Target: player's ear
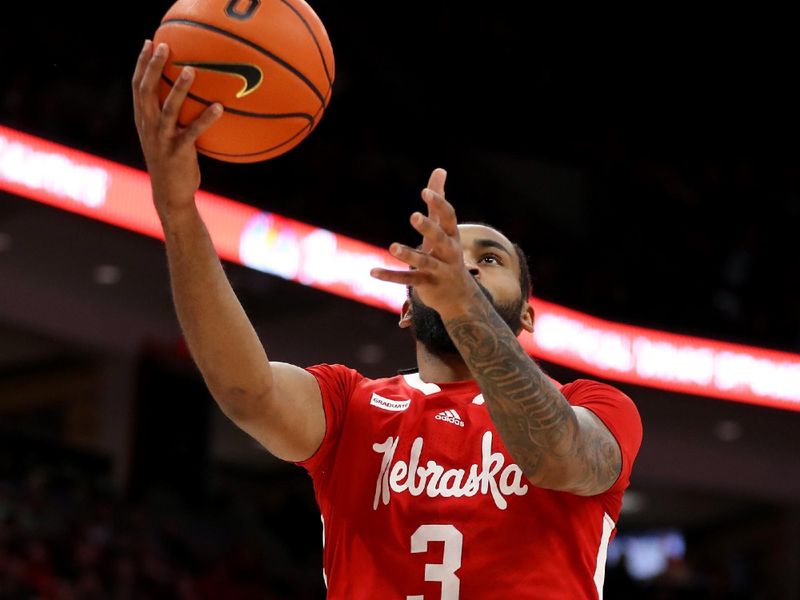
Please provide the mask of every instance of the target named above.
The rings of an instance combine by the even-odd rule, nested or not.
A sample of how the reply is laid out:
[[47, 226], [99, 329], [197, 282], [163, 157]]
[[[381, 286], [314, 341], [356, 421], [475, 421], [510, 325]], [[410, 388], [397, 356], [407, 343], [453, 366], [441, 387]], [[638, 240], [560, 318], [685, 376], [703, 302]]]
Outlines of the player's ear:
[[520, 316], [522, 328], [530, 333], [534, 332], [534, 320], [535, 312], [533, 308], [528, 301], [522, 305], [522, 311]]
[[412, 309], [410, 301], [406, 299], [403, 304], [401, 311], [400, 319], [398, 324], [400, 328], [406, 328], [411, 326], [411, 315]]

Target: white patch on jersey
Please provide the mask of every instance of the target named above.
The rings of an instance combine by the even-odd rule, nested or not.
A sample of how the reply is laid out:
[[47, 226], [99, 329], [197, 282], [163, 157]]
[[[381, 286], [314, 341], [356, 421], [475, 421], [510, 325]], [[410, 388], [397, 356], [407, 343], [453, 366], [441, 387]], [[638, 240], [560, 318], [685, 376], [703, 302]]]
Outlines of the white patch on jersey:
[[433, 383], [427, 383], [421, 380], [419, 373], [403, 374], [406, 384], [415, 389], [422, 392], [426, 395], [430, 395], [436, 393], [441, 392], [441, 388], [437, 385]]
[[411, 401], [410, 399], [404, 400], [397, 400], [385, 398], [374, 392], [369, 404], [386, 410], [395, 412], [404, 411], [410, 406]]
[[446, 410], [437, 414], [434, 418], [438, 420], [444, 421], [461, 427], [465, 426], [463, 421], [458, 413], [454, 410]]
[[477, 395], [476, 395], [472, 402], [474, 404], [479, 405], [483, 405], [485, 401], [484, 398], [483, 394], [479, 394]]
[[483, 435], [481, 445], [481, 464], [472, 464], [466, 469], [446, 469], [431, 459], [424, 466], [420, 466], [424, 441], [422, 437], [417, 437], [412, 444], [408, 463], [401, 460], [392, 463], [400, 439], [391, 436], [381, 443], [375, 443], [372, 448], [375, 452], [383, 455], [377, 480], [373, 507], [376, 511], [380, 503], [389, 504], [392, 492], [397, 493], [407, 492], [413, 496], [419, 496], [424, 493], [429, 497], [471, 497], [479, 494], [491, 496], [499, 510], [507, 509], [506, 496], [525, 496], [529, 486], [523, 483], [523, 474], [519, 466], [513, 463], [506, 465], [503, 453], [492, 451], [492, 431], [486, 431]]
[[594, 575], [594, 580], [598, 594], [599, 600], [603, 600], [603, 589], [608, 547], [611, 534], [615, 526], [613, 519], [608, 514], [604, 512], [603, 525], [603, 530], [596, 560], [596, 569]]
[[[325, 525], [324, 518], [321, 514], [322, 530], [322, 544], [324, 550], [325, 544]], [[327, 578], [327, 577], [323, 564], [323, 579], [327, 590], [328, 585]]]

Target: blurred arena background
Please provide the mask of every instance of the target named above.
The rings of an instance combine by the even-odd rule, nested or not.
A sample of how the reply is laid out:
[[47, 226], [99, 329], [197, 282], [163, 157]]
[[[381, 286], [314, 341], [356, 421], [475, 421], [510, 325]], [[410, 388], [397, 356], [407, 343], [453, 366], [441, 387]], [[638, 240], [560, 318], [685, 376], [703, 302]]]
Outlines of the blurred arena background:
[[[555, 32], [543, 16], [447, 1], [398, 5], [312, 1], [328, 30], [338, 62], [333, 99], [319, 127], [294, 151], [270, 162], [238, 166], [201, 158], [204, 191], [384, 248], [394, 241], [414, 242], [407, 216], [422, 205], [418, 195], [433, 166], [448, 168], [448, 194], [463, 220], [488, 220], [521, 245], [530, 257], [535, 297], [611, 322], [789, 353], [780, 406], [753, 392], [745, 402], [606, 378], [634, 398], [643, 418], [644, 439], [608, 562], [606, 598], [800, 599], [800, 277], [800, 165], [796, 42], [775, 32], [766, 44], [750, 29], [714, 27], [714, 35], [656, 34], [646, 20], [624, 35], [574, 26]], [[212, 401], [185, 350], [172, 307], [161, 241], [38, 202], [1, 184], [14, 179], [9, 132], [25, 133], [135, 169], [144, 169], [132, 117], [129, 87], [136, 56], [170, 2], [146, 2], [90, 27], [90, 13], [106, 15], [91, 3], [55, 3], [0, 22], [3, 76], [0, 92], [0, 485], [0, 598], [272, 599], [325, 597], [321, 571], [321, 528], [310, 480], [301, 469], [275, 461], [227, 421]], [[373, 377], [414, 365], [413, 345], [391, 312], [230, 262], [227, 273], [273, 359], [297, 363], [343, 362]], [[541, 364], [561, 382], [588, 375], [556, 360]], [[129, 203], [147, 202], [146, 186]]]

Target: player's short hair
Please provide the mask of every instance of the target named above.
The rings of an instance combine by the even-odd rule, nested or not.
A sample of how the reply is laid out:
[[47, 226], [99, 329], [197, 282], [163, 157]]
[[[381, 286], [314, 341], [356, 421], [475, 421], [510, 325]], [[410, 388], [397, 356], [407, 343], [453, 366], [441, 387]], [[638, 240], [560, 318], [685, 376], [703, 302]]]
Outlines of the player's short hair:
[[[527, 258], [525, 253], [517, 243], [512, 242], [513, 248], [517, 255], [520, 268], [519, 281], [520, 288], [523, 299], [526, 303], [532, 294], [532, 279]], [[464, 222], [459, 225], [477, 225], [487, 227], [494, 230], [508, 238], [500, 229], [490, 224], [483, 222]], [[407, 286], [407, 296], [410, 297], [411, 293], [411, 286]], [[421, 243], [416, 249], [421, 249]]]

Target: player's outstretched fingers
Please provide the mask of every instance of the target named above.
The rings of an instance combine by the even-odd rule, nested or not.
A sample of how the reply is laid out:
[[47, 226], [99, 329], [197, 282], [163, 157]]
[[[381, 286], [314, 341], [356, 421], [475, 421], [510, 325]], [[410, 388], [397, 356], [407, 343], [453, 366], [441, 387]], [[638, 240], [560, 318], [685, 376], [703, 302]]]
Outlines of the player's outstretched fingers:
[[369, 272], [372, 277], [383, 281], [413, 286], [429, 283], [433, 280], [431, 275], [425, 272], [416, 270], [402, 271], [396, 271], [380, 268], [374, 268]]
[[449, 262], [456, 260], [460, 260], [461, 255], [460, 250], [456, 250], [456, 242], [451, 236], [447, 235], [441, 226], [431, 218], [424, 215], [418, 212], [412, 214], [410, 221], [412, 225], [419, 233], [423, 235], [423, 252], [426, 254], [431, 254], [444, 261]]
[[440, 266], [441, 262], [437, 259], [420, 251], [399, 243], [395, 243], [390, 246], [389, 250], [391, 254], [403, 262], [414, 268], [424, 270], [434, 270]]
[[194, 144], [199, 136], [203, 134], [206, 130], [218, 120], [224, 111], [223, 106], [219, 103], [214, 103], [205, 109], [203, 113], [188, 126], [181, 136], [187, 141], [185, 142]]
[[164, 43], [160, 43], [155, 49], [146, 67], [139, 86], [139, 92], [143, 108], [146, 110], [158, 110], [159, 102], [157, 94], [157, 86], [169, 53], [168, 45]]
[[185, 100], [194, 77], [194, 69], [187, 66], [182, 69], [177, 80], [173, 86], [166, 99], [163, 106], [161, 116], [161, 132], [171, 136], [175, 129], [180, 110]]
[[445, 193], [444, 189], [447, 173], [444, 168], [435, 168], [431, 174], [428, 184], [428, 188], [442, 195]]
[[140, 90], [141, 83], [147, 66], [151, 57], [152, 43], [148, 38], [145, 42], [138, 57], [132, 80], [133, 105], [135, 121], [137, 128], [140, 124], [140, 120], [142, 116], [142, 104]]
[[434, 220], [438, 222], [444, 231], [451, 236], [458, 236], [457, 218], [454, 207], [443, 195], [430, 188], [426, 188], [422, 194], [422, 198], [427, 205], [429, 214]]

